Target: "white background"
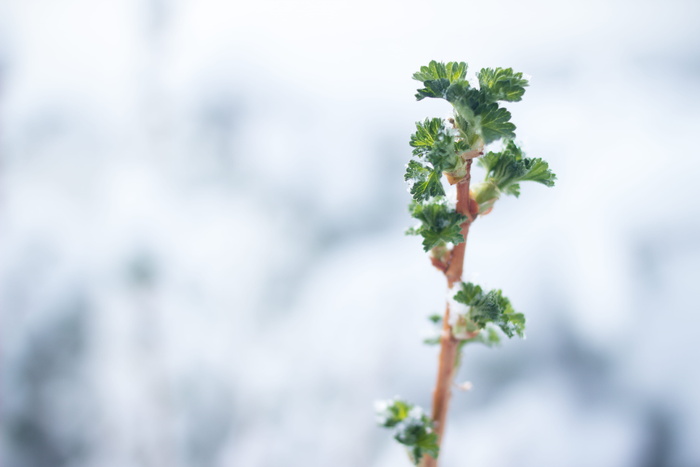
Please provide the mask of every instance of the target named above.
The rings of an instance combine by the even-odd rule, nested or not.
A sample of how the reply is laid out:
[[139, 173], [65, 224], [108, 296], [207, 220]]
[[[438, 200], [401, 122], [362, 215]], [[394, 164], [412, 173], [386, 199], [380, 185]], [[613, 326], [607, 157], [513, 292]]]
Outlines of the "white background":
[[505, 342], [500, 349], [468, 348], [459, 378], [474, 383], [473, 391], [454, 395], [441, 466], [687, 467], [700, 465], [700, 391], [697, 290], [700, 241], [697, 135], [700, 129], [700, 2], [582, 2], [190, 1], [80, 1], [18, 0], [0, 3], [0, 322], [2, 381], [0, 464], [7, 467], [52, 466], [408, 466], [408, 460], [388, 432], [375, 427], [372, 402], [398, 394], [428, 407], [436, 369], [436, 349], [421, 344], [429, 315], [443, 309], [444, 281], [429, 264], [416, 238], [406, 237], [408, 195], [402, 181], [414, 121], [450, 113], [446, 102], [415, 101], [412, 73], [432, 59], [467, 61], [473, 71], [485, 66], [509, 66], [533, 76], [523, 101], [510, 106], [519, 140], [529, 155], [546, 158], [559, 177], [557, 187], [523, 186], [521, 199], [504, 199], [472, 228], [465, 267], [466, 277], [503, 290], [528, 318], [528, 339]]

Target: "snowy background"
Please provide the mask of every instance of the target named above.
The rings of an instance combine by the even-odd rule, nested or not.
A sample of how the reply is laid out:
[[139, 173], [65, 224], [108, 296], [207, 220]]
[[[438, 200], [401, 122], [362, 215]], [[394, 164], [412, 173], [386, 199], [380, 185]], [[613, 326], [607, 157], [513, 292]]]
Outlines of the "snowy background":
[[527, 154], [546, 158], [560, 178], [555, 189], [526, 185], [520, 200], [506, 199], [471, 229], [465, 276], [502, 289], [528, 318], [528, 340], [505, 342], [501, 349], [469, 348], [459, 378], [473, 382], [474, 390], [454, 396], [441, 467], [700, 467], [700, 348], [697, 291], [700, 260], [700, 156], [700, 1], [475, 2], [126, 0], [6, 0], [0, 3], [0, 464], [4, 467], [147, 467], [408, 466], [402, 448], [374, 424], [373, 401], [398, 394], [428, 407], [436, 370], [436, 348], [421, 345], [429, 314], [442, 310], [445, 282], [422, 253], [419, 239], [401, 235], [412, 222], [406, 211], [408, 197], [402, 178], [414, 121], [449, 113], [446, 102], [415, 102], [411, 74], [431, 59], [467, 61], [474, 68], [509, 65], [533, 76], [523, 102], [509, 106]]

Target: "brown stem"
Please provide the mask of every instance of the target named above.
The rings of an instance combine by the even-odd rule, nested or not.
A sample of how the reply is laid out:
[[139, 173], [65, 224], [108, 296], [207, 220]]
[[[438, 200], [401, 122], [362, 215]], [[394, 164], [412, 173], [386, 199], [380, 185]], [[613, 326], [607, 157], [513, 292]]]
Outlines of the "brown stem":
[[[443, 325], [436, 386], [433, 393], [432, 417], [438, 438], [438, 446], [442, 444], [444, 430], [459, 349], [459, 340], [453, 335], [450, 323], [450, 306], [448, 301], [443, 318]], [[471, 159], [467, 161], [467, 175], [457, 183], [457, 210], [468, 218], [462, 225], [462, 231], [465, 241], [457, 245], [453, 248], [447, 269], [445, 274], [449, 288], [462, 280], [464, 257], [466, 249], [466, 242], [470, 225], [475, 217], [475, 211], [471, 205], [469, 192]], [[437, 460], [427, 455], [422, 463], [423, 467], [437, 467]]]
[[446, 263], [435, 257], [431, 257], [431, 262], [433, 266], [444, 273], [446, 273], [448, 266]]
[[462, 231], [465, 241], [457, 245], [453, 248], [449, 266], [445, 273], [448, 283], [450, 289], [454, 283], [461, 281], [463, 270], [464, 257], [466, 250], [466, 242], [470, 225], [473, 219], [472, 210], [470, 210], [470, 197], [469, 193], [470, 177], [471, 159], [467, 163], [467, 175], [457, 184], [457, 211], [469, 218], [462, 225]]

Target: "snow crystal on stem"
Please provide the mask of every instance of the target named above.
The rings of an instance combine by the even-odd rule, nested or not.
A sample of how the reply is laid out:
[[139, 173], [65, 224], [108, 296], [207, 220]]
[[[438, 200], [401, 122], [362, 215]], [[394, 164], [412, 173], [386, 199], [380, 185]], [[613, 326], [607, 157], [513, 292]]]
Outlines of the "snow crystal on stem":
[[455, 282], [452, 287], [448, 289], [447, 294], [447, 302], [450, 309], [450, 317], [449, 322], [450, 326], [454, 327], [457, 323], [459, 316], [466, 316], [469, 311], [469, 307], [466, 305], [458, 302], [454, 300], [454, 297], [461, 288], [462, 284], [461, 282]]
[[451, 209], [456, 210], [457, 200], [457, 190], [456, 185], [449, 185], [446, 191], [445, 198], [445, 204]]

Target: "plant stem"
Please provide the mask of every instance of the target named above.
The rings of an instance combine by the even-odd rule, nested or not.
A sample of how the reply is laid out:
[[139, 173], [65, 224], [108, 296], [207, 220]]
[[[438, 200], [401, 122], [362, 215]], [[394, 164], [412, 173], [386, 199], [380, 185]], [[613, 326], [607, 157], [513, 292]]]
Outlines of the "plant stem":
[[[438, 438], [438, 446], [441, 446], [453, 381], [457, 363], [459, 348], [459, 340], [453, 335], [450, 323], [450, 305], [448, 301], [443, 318], [443, 328], [440, 340], [441, 344], [436, 385], [433, 394], [432, 417]], [[462, 280], [464, 258], [466, 250], [466, 243], [470, 225], [476, 215], [473, 209], [470, 209], [470, 172], [472, 160], [470, 159], [467, 164], [465, 177], [457, 183], [457, 203], [456, 210], [468, 218], [462, 225], [462, 234], [465, 240], [453, 248], [448, 267], [444, 270], [449, 290], [454, 284]], [[422, 463], [423, 467], [437, 467], [437, 459], [426, 455]]]
[[474, 216], [470, 208], [470, 196], [469, 192], [470, 186], [470, 172], [472, 160], [468, 160], [466, 176], [457, 183], [457, 203], [456, 210], [468, 218], [462, 225], [462, 231], [465, 241], [455, 246], [452, 251], [450, 263], [445, 273], [448, 283], [448, 287], [451, 288], [453, 284], [462, 280], [464, 257], [466, 249], [466, 245], [470, 224], [474, 220]]

